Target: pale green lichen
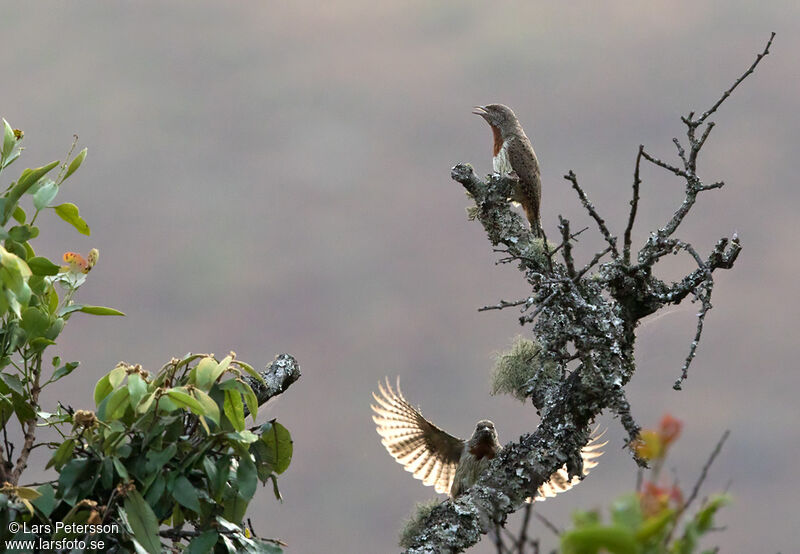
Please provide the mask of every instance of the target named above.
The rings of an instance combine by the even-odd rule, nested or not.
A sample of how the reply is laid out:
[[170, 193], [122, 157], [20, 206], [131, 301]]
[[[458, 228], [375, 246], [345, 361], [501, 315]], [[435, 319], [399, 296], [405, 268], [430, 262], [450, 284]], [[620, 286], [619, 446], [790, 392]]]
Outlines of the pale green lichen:
[[417, 503], [412, 513], [404, 523], [400, 533], [399, 546], [403, 548], [410, 548], [412, 544], [412, 540], [424, 529], [424, 521], [430, 514], [434, 508], [440, 504], [440, 499], [434, 498], [424, 502]]
[[511, 395], [521, 401], [525, 401], [541, 377], [550, 377], [556, 368], [553, 362], [542, 363], [540, 345], [532, 340], [519, 336], [515, 340], [510, 350], [497, 355], [491, 378], [491, 395], [502, 393]]

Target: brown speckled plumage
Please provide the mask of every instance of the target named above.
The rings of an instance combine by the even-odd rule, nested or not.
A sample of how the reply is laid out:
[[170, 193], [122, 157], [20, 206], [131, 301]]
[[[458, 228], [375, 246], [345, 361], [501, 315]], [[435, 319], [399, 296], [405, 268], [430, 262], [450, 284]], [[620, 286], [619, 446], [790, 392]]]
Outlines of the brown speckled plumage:
[[476, 107], [474, 113], [484, 118], [493, 130], [493, 168], [495, 172], [508, 175], [515, 175], [518, 180], [512, 200], [521, 204], [528, 220], [535, 235], [541, 236], [540, 208], [541, 202], [541, 181], [539, 164], [531, 143], [514, 113], [509, 107], [501, 104], [491, 104]]

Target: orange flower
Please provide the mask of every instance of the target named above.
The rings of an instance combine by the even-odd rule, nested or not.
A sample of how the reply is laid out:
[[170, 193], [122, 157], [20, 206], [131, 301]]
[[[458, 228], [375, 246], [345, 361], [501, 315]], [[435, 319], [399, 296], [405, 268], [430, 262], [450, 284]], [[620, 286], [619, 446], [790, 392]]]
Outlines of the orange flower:
[[665, 446], [667, 446], [676, 440], [680, 434], [683, 424], [683, 422], [673, 417], [669, 414], [665, 414], [662, 418], [659, 425], [659, 434], [661, 435], [661, 439]]
[[679, 437], [683, 423], [669, 414], [665, 414], [660, 421], [658, 430], [646, 429], [641, 431], [637, 441], [631, 445], [638, 456], [647, 460], [660, 460], [666, 457], [668, 447]]

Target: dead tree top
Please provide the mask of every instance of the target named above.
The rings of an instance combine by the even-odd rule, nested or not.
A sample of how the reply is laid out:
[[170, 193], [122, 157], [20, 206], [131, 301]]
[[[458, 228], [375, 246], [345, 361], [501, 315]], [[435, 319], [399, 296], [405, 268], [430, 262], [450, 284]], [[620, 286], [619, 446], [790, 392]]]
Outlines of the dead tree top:
[[[589, 440], [589, 425], [606, 409], [618, 416], [631, 443], [640, 433], [624, 391], [636, 368], [634, 357], [635, 331], [639, 320], [669, 305], [677, 305], [690, 296], [700, 304], [696, 332], [673, 388], [680, 389], [696, 351], [711, 302], [715, 270], [731, 268], [742, 248], [737, 234], [719, 239], [706, 255], [675, 234], [702, 192], [723, 188], [723, 181], [707, 183], [697, 174], [697, 157], [715, 125], [709, 118], [769, 52], [774, 33], [748, 69], [701, 116], [691, 112], [681, 119], [686, 127], [686, 142], [674, 139], [678, 160], [674, 164], [650, 154], [643, 146], [639, 146], [634, 165], [630, 211], [621, 243], [595, 208], [572, 170], [565, 175], [607, 245], [582, 266], [573, 257], [572, 242], [583, 230], [573, 233], [569, 221], [559, 216], [559, 240], [555, 244], [534, 237], [519, 215], [512, 210], [508, 201], [514, 183], [511, 178], [491, 175], [482, 181], [467, 163], [454, 166], [450, 176], [464, 187], [474, 202], [474, 216], [483, 226], [492, 245], [507, 256], [502, 261], [517, 262], [532, 290], [530, 297], [517, 301], [503, 301], [483, 309], [521, 308], [520, 324], [532, 324], [532, 333], [541, 346], [542, 362], [554, 362], [559, 371], [542, 372], [530, 382], [527, 392], [542, 420], [537, 430], [504, 447], [489, 469], [466, 494], [438, 505], [421, 525], [407, 553], [458, 553], [475, 544], [494, 524], [502, 524], [554, 471], [566, 464], [572, 476], [582, 473], [580, 450]], [[683, 199], [670, 219], [654, 230], [632, 260], [631, 232], [635, 223], [642, 179], [641, 168], [643, 160], [675, 175], [683, 182]], [[677, 282], [667, 283], [655, 276], [655, 267], [665, 255], [686, 252], [698, 267]]]

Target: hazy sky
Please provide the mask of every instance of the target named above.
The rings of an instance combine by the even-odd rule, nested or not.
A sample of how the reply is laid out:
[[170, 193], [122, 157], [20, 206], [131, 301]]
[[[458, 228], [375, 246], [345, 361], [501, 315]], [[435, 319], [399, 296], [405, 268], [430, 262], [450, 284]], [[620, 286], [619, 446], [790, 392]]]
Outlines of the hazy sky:
[[[527, 296], [526, 282], [513, 266], [499, 265], [479, 225], [466, 219], [468, 200], [448, 175], [452, 164], [469, 161], [482, 173], [490, 170], [490, 130], [470, 112], [473, 105], [500, 101], [514, 107], [535, 147], [543, 170], [543, 221], [552, 236], [559, 213], [580, 225], [590, 224], [563, 175], [571, 168], [617, 234], [624, 229], [636, 150], [640, 142], [662, 158], [675, 159], [671, 138], [682, 132], [679, 115], [709, 107], [754, 58], [775, 30], [773, 52], [715, 116], [717, 124], [699, 163], [702, 177], [728, 186], [703, 196], [680, 235], [706, 254], [719, 237], [739, 233], [744, 249], [734, 269], [716, 274], [714, 308], [684, 392], [671, 390], [694, 332], [696, 306], [687, 303], [641, 325], [637, 352], [638, 370], [628, 388], [634, 416], [643, 425], [654, 425], [665, 411], [687, 422], [670, 464], [688, 488], [725, 428], [733, 433], [703, 492], [729, 487], [735, 500], [718, 519], [728, 529], [711, 537], [726, 552], [791, 552], [797, 550], [795, 464], [800, 442], [796, 343], [800, 317], [796, 280], [798, 223], [797, 153], [800, 125], [800, 9], [796, 2], [436, 2], [236, 3], [195, 1], [1, 3], [0, 114], [25, 132], [27, 148], [19, 165], [38, 166], [63, 156], [76, 132], [90, 155], [59, 196], [78, 204], [93, 233], [86, 239], [51, 217], [34, 247], [47, 256], [99, 247], [102, 256], [79, 300], [118, 307], [126, 319], [72, 318], [57, 347], [64, 358], [82, 360], [81, 368], [44, 398], [44, 410], [60, 399], [77, 408], [92, 406], [91, 387], [121, 359], [154, 369], [185, 351], [228, 353], [261, 367], [282, 351], [299, 359], [304, 377], [260, 416], [277, 418], [293, 432], [296, 458], [279, 482], [286, 501], [279, 506], [266, 488], [258, 493], [250, 514], [260, 534], [286, 539], [293, 553], [396, 551], [396, 532], [415, 502], [434, 496], [385, 454], [369, 416], [370, 393], [382, 377], [400, 375], [406, 396], [444, 429], [466, 437], [478, 418], [494, 419], [504, 442], [536, 427], [534, 408], [487, 394], [492, 356], [521, 332], [515, 311], [478, 313], [478, 306]], [[563, 527], [575, 508], [599, 507], [634, 486], [635, 465], [623, 450], [619, 423], [606, 417], [611, 442], [600, 466], [576, 490], [536, 507]], [[681, 200], [681, 182], [647, 167], [635, 245], [669, 217]], [[692, 267], [688, 258], [670, 259], [661, 277], [674, 280]], [[587, 261], [599, 242], [586, 236], [575, 251]], [[555, 539], [537, 523], [532, 530], [552, 545]], [[486, 540], [473, 552], [492, 552]], [[43, 450], [33, 465], [44, 467]]]

